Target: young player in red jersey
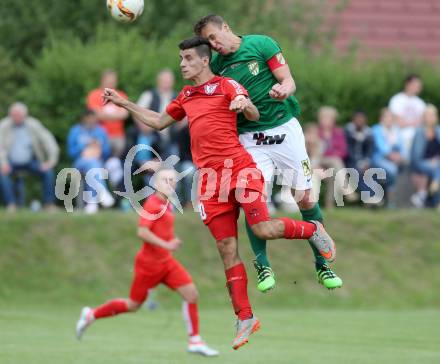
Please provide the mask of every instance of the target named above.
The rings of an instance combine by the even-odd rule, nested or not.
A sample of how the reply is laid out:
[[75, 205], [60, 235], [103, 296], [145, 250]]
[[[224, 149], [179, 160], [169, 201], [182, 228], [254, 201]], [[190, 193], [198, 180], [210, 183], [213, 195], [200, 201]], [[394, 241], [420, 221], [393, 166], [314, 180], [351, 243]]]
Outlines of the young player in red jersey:
[[139, 218], [138, 237], [144, 242], [135, 259], [134, 274], [129, 299], [113, 299], [104, 304], [93, 309], [88, 307], [83, 308], [76, 328], [77, 338], [81, 338], [87, 328], [96, 320], [107, 317], [111, 317], [123, 313], [137, 311], [146, 299], [149, 290], [162, 283], [181, 295], [183, 299], [182, 309], [189, 336], [188, 351], [207, 356], [217, 356], [218, 352], [207, 345], [201, 338], [199, 334], [199, 321], [197, 303], [198, 293], [190, 275], [182, 265], [172, 256], [172, 252], [178, 249], [182, 243], [174, 234], [174, 215], [168, 198], [175, 189], [176, 181], [175, 171], [170, 169], [158, 170], [154, 177], [154, 184], [157, 190], [145, 202], [143, 208], [145, 213]]
[[225, 268], [227, 284], [233, 307], [238, 319], [236, 336], [233, 342], [233, 348], [237, 349], [248, 342], [249, 336], [260, 328], [259, 320], [253, 315], [247, 292], [247, 277], [245, 268], [238, 254], [237, 233], [237, 220], [240, 207], [243, 209], [252, 231], [262, 239], [271, 240], [280, 238], [295, 239], [310, 239], [324, 256], [331, 262], [335, 257], [335, 247], [332, 240], [319, 222], [296, 221], [289, 218], [270, 219], [264, 195], [264, 181], [251, 156], [239, 142], [236, 123], [237, 113], [243, 112], [247, 119], [257, 121], [259, 117], [259, 112], [249, 99], [246, 90], [234, 80], [213, 75], [209, 65], [211, 52], [208, 40], [198, 37], [180, 42], [180, 67], [184, 79], [193, 81], [194, 86], [185, 86], [176, 99], [169, 104], [165, 112], [160, 114], [142, 108], [128, 100], [121, 98], [115, 90], [106, 89], [104, 93], [105, 99], [125, 108], [139, 121], [159, 131], [188, 116], [193, 160], [201, 173], [199, 179], [200, 210], [202, 219], [214, 237]]

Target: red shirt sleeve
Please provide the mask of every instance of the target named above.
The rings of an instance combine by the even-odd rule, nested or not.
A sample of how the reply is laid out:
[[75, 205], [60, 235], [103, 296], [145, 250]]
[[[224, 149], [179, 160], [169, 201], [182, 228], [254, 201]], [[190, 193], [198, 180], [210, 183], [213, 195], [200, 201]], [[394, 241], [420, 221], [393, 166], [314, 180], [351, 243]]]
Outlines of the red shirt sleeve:
[[[102, 95], [102, 91], [100, 89], [96, 89], [92, 91], [91, 91], [87, 97], [87, 108], [93, 110], [98, 111], [102, 109], [103, 105]], [[100, 97], [101, 94], [101, 98]]]
[[271, 71], [273, 71], [280, 67], [281, 67], [287, 64], [282, 53], [280, 52], [276, 54], [267, 61], [267, 65], [268, 65]]
[[175, 99], [168, 104], [166, 111], [174, 120], [179, 121], [183, 119], [186, 115], [186, 113], [182, 105], [182, 91]]
[[[154, 215], [160, 212], [160, 207], [155, 204], [154, 201], [147, 199], [144, 204], [143, 207], [144, 211], [148, 212], [149, 214]], [[146, 218], [141, 215], [139, 219], [138, 227], [146, 227], [150, 229], [151, 229], [153, 225], [157, 220], [158, 219], [150, 219]]]
[[228, 99], [232, 101], [234, 98], [240, 95], [244, 95], [244, 96], [248, 97], [248, 93], [247, 91], [241, 84], [234, 80], [229, 78], [224, 78], [222, 81], [222, 86], [224, 94], [228, 97]]

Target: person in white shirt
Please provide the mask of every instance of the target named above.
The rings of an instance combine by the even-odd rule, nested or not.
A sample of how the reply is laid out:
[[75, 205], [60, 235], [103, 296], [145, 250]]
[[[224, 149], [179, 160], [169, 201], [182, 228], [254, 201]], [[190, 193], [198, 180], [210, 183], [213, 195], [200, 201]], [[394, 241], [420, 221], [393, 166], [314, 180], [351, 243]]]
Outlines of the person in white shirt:
[[410, 74], [405, 79], [403, 91], [395, 95], [390, 99], [389, 108], [396, 118], [398, 126], [401, 128], [404, 147], [404, 156], [408, 161], [412, 142], [416, 129], [422, 125], [422, 117], [426, 107], [425, 103], [418, 95], [421, 93], [423, 86], [422, 82], [419, 76], [415, 74]]

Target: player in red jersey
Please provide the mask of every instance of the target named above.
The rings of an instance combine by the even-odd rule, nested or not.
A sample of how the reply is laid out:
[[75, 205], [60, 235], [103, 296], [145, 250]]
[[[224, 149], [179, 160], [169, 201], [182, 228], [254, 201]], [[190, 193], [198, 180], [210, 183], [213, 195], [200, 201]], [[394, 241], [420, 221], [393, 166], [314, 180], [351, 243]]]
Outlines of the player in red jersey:
[[182, 243], [174, 234], [174, 215], [168, 198], [175, 189], [176, 181], [175, 171], [171, 169], [161, 169], [154, 176], [154, 183], [156, 190], [145, 202], [143, 207], [144, 211], [140, 218], [137, 236], [144, 242], [135, 259], [134, 274], [129, 299], [113, 299], [104, 304], [93, 309], [88, 307], [83, 308], [76, 327], [77, 338], [81, 338], [87, 328], [96, 320], [107, 317], [111, 317], [123, 313], [137, 311], [146, 299], [149, 290], [162, 283], [181, 295], [183, 299], [182, 312], [187, 328], [189, 338], [188, 351], [207, 356], [218, 356], [218, 352], [207, 345], [199, 335], [199, 320], [197, 303], [198, 293], [190, 275], [182, 265], [172, 256], [172, 252], [178, 249]]
[[210, 230], [215, 239], [224, 265], [228, 288], [234, 310], [238, 318], [237, 331], [232, 348], [237, 349], [248, 342], [249, 336], [260, 328], [259, 320], [253, 315], [247, 292], [247, 277], [245, 268], [238, 254], [237, 233], [237, 220], [240, 207], [242, 207], [253, 232], [266, 241], [281, 238], [292, 239], [310, 239], [324, 256], [331, 262], [335, 257], [335, 245], [318, 221], [310, 222], [298, 221], [288, 218], [270, 219], [264, 195], [264, 181], [251, 156], [239, 142], [236, 123], [237, 113], [243, 112], [247, 119], [257, 121], [260, 114], [248, 97], [247, 91], [239, 84], [232, 79], [215, 76], [210, 69], [211, 50], [208, 41], [198, 36], [180, 43], [180, 66], [183, 78], [193, 82], [194, 86], [185, 86], [176, 99], [169, 104], [165, 112], [161, 114], [140, 107], [134, 103], [121, 97], [114, 90], [105, 89], [104, 98], [128, 110], [135, 119], [157, 130], [161, 130], [182, 119], [188, 117], [191, 140], [191, 149], [194, 162], [199, 170], [199, 193], [201, 218]]

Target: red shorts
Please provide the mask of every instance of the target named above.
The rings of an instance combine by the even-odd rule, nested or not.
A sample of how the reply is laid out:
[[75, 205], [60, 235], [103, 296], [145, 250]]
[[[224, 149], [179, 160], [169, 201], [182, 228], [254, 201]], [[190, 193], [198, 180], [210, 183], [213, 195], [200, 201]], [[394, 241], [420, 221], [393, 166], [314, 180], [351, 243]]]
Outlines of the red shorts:
[[174, 290], [182, 286], [192, 283], [192, 278], [180, 262], [173, 258], [169, 259], [162, 263], [145, 264], [139, 257], [136, 257], [134, 275], [129, 296], [131, 300], [140, 303], [144, 302], [146, 299], [148, 294], [148, 290], [153, 288], [162, 283]]
[[230, 194], [230, 198], [228, 202], [219, 204], [208, 202], [208, 204], [203, 203], [205, 207], [205, 212], [206, 216], [212, 215], [206, 224], [214, 238], [218, 241], [230, 237], [238, 237], [238, 232], [237, 221], [239, 216], [240, 208], [241, 206], [243, 208], [247, 221], [251, 226], [260, 222], [270, 220], [267, 204], [262, 194], [251, 190], [246, 190], [246, 192], [254, 193], [258, 193], [259, 198], [251, 202], [238, 202], [235, 195], [235, 189]]

